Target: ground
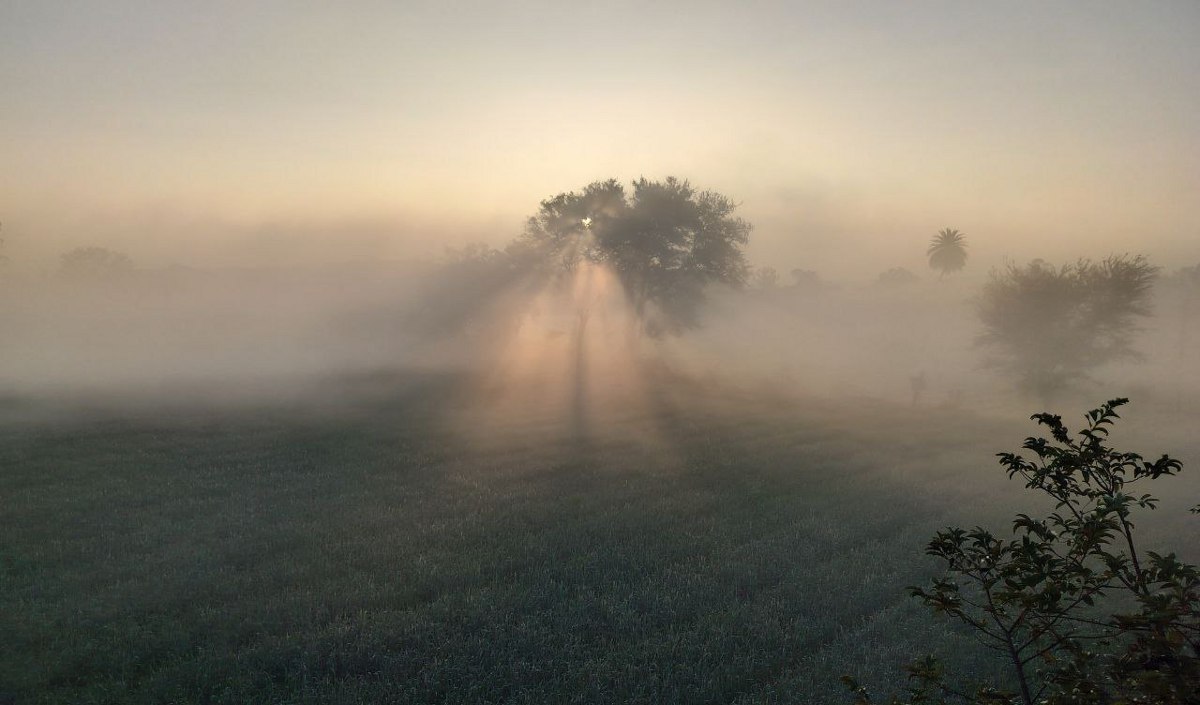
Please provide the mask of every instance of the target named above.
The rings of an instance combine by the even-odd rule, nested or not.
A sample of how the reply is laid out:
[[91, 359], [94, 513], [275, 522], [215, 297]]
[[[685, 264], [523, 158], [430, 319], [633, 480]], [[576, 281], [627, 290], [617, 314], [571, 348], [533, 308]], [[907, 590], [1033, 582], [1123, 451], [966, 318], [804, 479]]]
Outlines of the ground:
[[1001, 525], [1023, 499], [1019, 487], [1004, 478], [992, 454], [1015, 448], [1034, 428], [1025, 420], [975, 415], [964, 409], [920, 409], [874, 402], [787, 399], [761, 391], [681, 384], [579, 436], [537, 409], [482, 424], [454, 376], [426, 374], [360, 380], [353, 392], [238, 404], [5, 402], [0, 440], [0, 702], [39, 703], [410, 703], [846, 702], [837, 676], [848, 672], [881, 690], [902, 682], [898, 665], [917, 654], [938, 650], [977, 674], [994, 668], [968, 638], [909, 599], [904, 586], [926, 582], [935, 567], [921, 553], [932, 531], [951, 523]]

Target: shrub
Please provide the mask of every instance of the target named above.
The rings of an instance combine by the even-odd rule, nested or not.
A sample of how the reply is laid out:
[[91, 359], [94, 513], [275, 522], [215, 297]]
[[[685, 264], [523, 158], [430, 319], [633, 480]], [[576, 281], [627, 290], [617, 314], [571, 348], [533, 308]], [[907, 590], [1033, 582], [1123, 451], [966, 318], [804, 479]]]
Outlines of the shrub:
[[1088, 372], [1100, 365], [1123, 360], [1137, 360], [1141, 357], [1134, 347], [1138, 320], [1150, 315], [1150, 294], [1159, 270], [1142, 257], [1113, 256], [1097, 262], [1083, 260], [1057, 268], [1038, 259], [1024, 267], [1011, 266], [992, 272], [978, 303], [978, 312], [984, 331], [978, 342], [997, 353], [989, 363], [1010, 373], [1024, 392], [1035, 394], [1045, 402], [1058, 393], [1086, 379]]
[[[1109, 429], [1126, 399], [1115, 399], [1088, 413], [1086, 427], [1072, 436], [1059, 416], [1043, 413], [1031, 417], [1049, 430], [1051, 438], [1029, 437], [1022, 447], [1033, 455], [998, 454], [1007, 474], [1055, 500], [1054, 511], [1042, 519], [1019, 513], [1013, 523], [1014, 539], [1001, 538], [982, 528], [949, 528], [936, 534], [926, 551], [945, 563], [946, 573], [928, 588], [910, 588], [911, 594], [933, 609], [963, 623], [983, 644], [1000, 653], [1010, 667], [1013, 681], [1007, 688], [954, 684], [937, 658], [929, 657], [907, 666], [910, 682], [906, 695], [892, 697], [890, 703], [1044, 703], [1051, 705], [1091, 703], [1200, 703], [1200, 571], [1171, 555], [1144, 550], [1135, 540], [1133, 514], [1156, 507], [1155, 497], [1131, 492], [1133, 485], [1181, 472], [1181, 463], [1165, 455], [1152, 462], [1135, 453], [1117, 451], [1108, 445]], [[867, 692], [850, 677], [843, 678], [861, 705], [873, 702]]]

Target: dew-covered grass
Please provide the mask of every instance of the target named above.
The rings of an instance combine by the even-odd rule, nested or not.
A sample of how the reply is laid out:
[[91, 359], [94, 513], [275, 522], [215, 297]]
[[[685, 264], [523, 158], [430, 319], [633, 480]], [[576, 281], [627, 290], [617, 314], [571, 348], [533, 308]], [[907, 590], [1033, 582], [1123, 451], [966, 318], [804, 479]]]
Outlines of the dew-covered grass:
[[355, 399], [232, 406], [87, 406], [50, 414], [8, 413], [0, 439], [0, 702], [37, 703], [632, 703], [844, 703], [839, 674], [852, 672], [879, 690], [900, 684], [900, 663], [926, 651], [942, 651], [976, 674], [993, 668], [965, 636], [906, 597], [905, 585], [926, 582], [934, 567], [921, 553], [929, 534], [948, 523], [992, 522], [1010, 514], [1020, 495], [993, 464], [992, 453], [1015, 446], [1029, 427], [954, 410], [920, 410], [861, 402], [801, 402], [716, 390], [675, 391], [650, 410], [631, 411], [589, 439], [557, 432], [554, 420], [532, 411], [490, 431], [463, 427], [469, 405], [450, 378], [435, 377]]

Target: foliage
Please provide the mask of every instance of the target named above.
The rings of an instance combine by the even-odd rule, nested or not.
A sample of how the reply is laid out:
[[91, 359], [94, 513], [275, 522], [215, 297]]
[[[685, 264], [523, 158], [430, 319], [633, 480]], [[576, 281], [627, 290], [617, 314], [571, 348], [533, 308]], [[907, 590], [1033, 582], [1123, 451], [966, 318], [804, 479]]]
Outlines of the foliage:
[[1194, 341], [1194, 329], [1200, 321], [1200, 264], [1183, 267], [1163, 279], [1156, 296], [1156, 305], [1173, 317], [1173, 324], [1178, 364], [1182, 367], [1179, 371], [1185, 374], [1193, 368], [1197, 353]]
[[[998, 454], [1009, 478], [1020, 476], [1028, 487], [1052, 498], [1055, 510], [1043, 519], [1020, 513], [1013, 522], [1014, 539], [1003, 539], [982, 528], [951, 528], [938, 532], [925, 551], [945, 563], [946, 575], [927, 588], [910, 588], [912, 594], [930, 607], [965, 624], [983, 644], [1001, 654], [1011, 669], [1014, 690], [991, 687], [962, 688], [950, 683], [940, 661], [931, 657], [909, 665], [910, 689], [906, 697], [893, 696], [891, 703], [1043, 703], [1054, 705], [1093, 703], [1195, 703], [1200, 685], [1200, 571], [1171, 555], [1145, 551], [1135, 542], [1133, 513], [1156, 507], [1152, 495], [1129, 493], [1134, 484], [1179, 473], [1182, 463], [1164, 455], [1152, 462], [1135, 453], [1117, 451], [1108, 445], [1109, 429], [1126, 399], [1114, 399], [1087, 414], [1087, 426], [1073, 437], [1059, 416], [1043, 413], [1031, 417], [1049, 429], [1051, 438], [1028, 437], [1022, 447], [1033, 454], [1032, 460], [1011, 452]], [[844, 679], [861, 705], [872, 702], [866, 691], [850, 678]]]
[[770, 292], [780, 288], [780, 278], [777, 271], [771, 267], [761, 267], [754, 270], [749, 282], [749, 287], [753, 290], [763, 292]]
[[790, 271], [793, 284], [796, 288], [805, 289], [816, 289], [822, 285], [822, 281], [820, 276], [815, 270], [807, 270], [799, 268], [795, 268]]
[[444, 251], [443, 264], [450, 267], [487, 268], [501, 262], [504, 258], [504, 253], [484, 243], [468, 243], [460, 247], [447, 246]]
[[447, 247], [443, 258], [426, 282], [419, 300], [427, 303], [408, 312], [403, 321], [409, 332], [433, 340], [464, 334], [478, 342], [486, 340], [498, 341], [515, 331], [517, 312], [505, 299], [506, 295], [520, 293], [528, 271], [526, 263], [509, 252], [498, 250], [482, 243], [469, 243], [459, 248]]
[[1175, 272], [1172, 276], [1173, 280], [1177, 281], [1179, 285], [1195, 289], [1200, 287], [1200, 264], [1196, 264], [1188, 267], [1182, 267]]
[[1200, 264], [1180, 268], [1169, 275], [1164, 277], [1159, 288], [1159, 293], [1164, 303], [1185, 321], [1197, 313], [1197, 303], [1200, 303]]
[[1038, 259], [1021, 268], [1011, 264], [1002, 270], [992, 272], [979, 300], [978, 313], [985, 330], [978, 342], [1000, 353], [989, 363], [1013, 373], [1021, 389], [1038, 394], [1045, 400], [1060, 391], [1085, 380], [1087, 371], [1101, 364], [1126, 359], [1140, 359], [1133, 346], [1136, 319], [1150, 315], [1149, 298], [1158, 270], [1142, 256], [1129, 257], [1121, 254], [1096, 262], [1083, 259], [1058, 269]]
[[541, 203], [539, 211], [528, 220], [524, 234], [512, 250], [534, 254], [536, 259], [553, 267], [571, 269], [583, 260], [603, 265], [616, 273], [643, 328], [649, 333], [674, 332], [695, 325], [705, 286], [716, 283], [737, 287], [745, 286], [748, 269], [742, 250], [752, 226], [733, 214], [738, 204], [717, 192], [695, 190], [688, 182], [669, 177], [662, 181], [638, 180], [633, 182], [631, 195], [614, 179], [592, 183], [579, 192], [562, 193]]
[[919, 277], [906, 268], [900, 267], [895, 267], [881, 273], [876, 280], [878, 284], [889, 287], [906, 286], [913, 284], [919, 281]]
[[125, 254], [101, 247], [92, 246], [77, 248], [61, 255], [61, 270], [64, 275], [82, 278], [106, 278], [126, 273], [132, 270], [133, 266], [132, 260]]
[[961, 270], [965, 265], [967, 258], [965, 236], [957, 230], [946, 228], [940, 231], [932, 240], [927, 250], [930, 267], [939, 271], [942, 278], [946, 274]]

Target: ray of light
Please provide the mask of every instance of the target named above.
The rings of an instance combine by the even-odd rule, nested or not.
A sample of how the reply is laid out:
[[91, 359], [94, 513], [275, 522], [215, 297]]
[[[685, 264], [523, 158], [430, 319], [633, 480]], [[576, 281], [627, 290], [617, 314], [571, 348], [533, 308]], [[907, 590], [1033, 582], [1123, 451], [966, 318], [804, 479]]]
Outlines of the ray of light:
[[466, 436], [485, 443], [507, 439], [512, 429], [525, 429], [570, 451], [590, 443], [631, 443], [659, 453], [675, 453], [654, 421], [665, 400], [653, 387], [656, 383], [646, 371], [647, 359], [638, 329], [638, 321], [614, 272], [602, 264], [581, 260], [575, 266], [552, 277], [521, 299], [505, 303], [515, 328], [493, 360], [489, 360], [472, 395], [471, 413], [461, 423]]

